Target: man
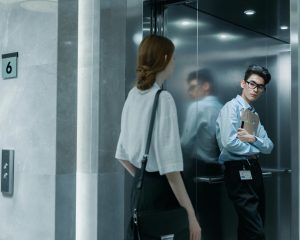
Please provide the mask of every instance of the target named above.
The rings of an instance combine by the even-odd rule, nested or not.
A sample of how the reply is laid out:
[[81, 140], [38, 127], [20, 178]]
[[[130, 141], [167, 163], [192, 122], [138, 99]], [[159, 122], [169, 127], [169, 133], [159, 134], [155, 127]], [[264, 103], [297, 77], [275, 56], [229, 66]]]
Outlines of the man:
[[219, 184], [211, 184], [198, 182], [194, 182], [194, 178], [200, 176], [213, 176], [222, 174], [221, 166], [218, 162], [219, 150], [216, 139], [216, 120], [221, 109], [222, 105], [214, 94], [214, 83], [212, 74], [209, 69], [199, 69], [201, 70], [191, 72], [188, 76], [187, 80], [188, 86], [188, 93], [192, 101], [188, 109], [181, 138], [181, 142], [184, 155], [185, 170], [184, 174], [191, 199], [195, 209], [199, 217], [200, 224], [202, 227], [202, 236], [204, 240], [222, 240], [222, 227], [220, 215], [221, 213], [221, 190]]
[[[265, 201], [263, 179], [261, 169], [258, 160], [259, 153], [268, 154], [273, 150], [273, 144], [260, 122], [257, 114], [251, 104], [261, 96], [266, 90], [266, 85], [271, 81], [271, 76], [269, 72], [266, 68], [256, 65], [250, 65], [246, 71], [244, 78], [240, 83], [243, 93], [225, 104], [220, 113], [217, 120], [216, 130], [216, 134], [221, 153], [219, 159], [225, 166], [224, 178], [227, 191], [229, 197], [232, 201], [238, 215], [238, 240], [265, 240], [264, 227], [264, 221]], [[253, 132], [251, 134], [248, 129], [252, 128]]]

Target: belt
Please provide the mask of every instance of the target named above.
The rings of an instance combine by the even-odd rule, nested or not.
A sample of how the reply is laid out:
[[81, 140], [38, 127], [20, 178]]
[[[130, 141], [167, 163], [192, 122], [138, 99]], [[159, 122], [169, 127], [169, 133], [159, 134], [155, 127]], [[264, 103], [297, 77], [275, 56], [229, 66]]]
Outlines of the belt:
[[250, 159], [237, 160], [233, 160], [225, 161], [224, 163], [225, 167], [243, 166], [245, 164], [250, 165], [254, 164], [258, 164], [258, 163], [257, 159], [259, 158], [254, 158], [252, 159], [248, 158]]
[[247, 159], [249, 160], [258, 159], [258, 156], [256, 155], [251, 155], [250, 157], [249, 155]]

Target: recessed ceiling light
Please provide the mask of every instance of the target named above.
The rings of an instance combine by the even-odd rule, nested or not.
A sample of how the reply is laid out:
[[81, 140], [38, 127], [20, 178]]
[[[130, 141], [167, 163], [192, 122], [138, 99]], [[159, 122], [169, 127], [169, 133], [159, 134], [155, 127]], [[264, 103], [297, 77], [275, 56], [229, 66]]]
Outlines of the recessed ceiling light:
[[283, 25], [279, 28], [282, 30], [287, 30], [288, 28], [288, 26], [284, 25]]
[[244, 11], [244, 14], [249, 15], [247, 16], [253, 15], [257, 12], [256, 11], [252, 9], [248, 9]]
[[188, 19], [183, 19], [179, 20], [175, 22], [176, 26], [182, 28], [186, 29], [197, 26], [197, 24], [194, 20]]
[[219, 35], [220, 39], [224, 39], [222, 40], [228, 39], [228, 35], [226, 34], [221, 34]]
[[231, 41], [236, 40], [241, 38], [241, 36], [229, 33], [223, 33], [225, 32], [216, 34], [216, 36], [219, 40], [224, 41]]
[[192, 24], [191, 21], [185, 20], [183, 20], [179, 23], [183, 26], [188, 26]]
[[170, 22], [171, 25], [175, 24], [174, 25], [174, 26], [182, 29], [190, 29], [196, 27], [203, 27], [205, 24], [203, 22], [197, 21], [190, 19], [184, 18], [186, 19], [180, 19], [173, 22]]

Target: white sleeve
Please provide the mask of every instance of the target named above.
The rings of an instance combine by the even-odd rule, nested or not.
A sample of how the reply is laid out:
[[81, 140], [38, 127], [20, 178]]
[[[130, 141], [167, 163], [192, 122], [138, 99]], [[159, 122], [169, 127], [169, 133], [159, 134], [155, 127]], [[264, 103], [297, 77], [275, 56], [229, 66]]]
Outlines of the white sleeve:
[[258, 148], [261, 152], [261, 153], [266, 154], [270, 154], [274, 146], [273, 142], [271, 140], [268, 136], [267, 133], [264, 128], [261, 124], [260, 121], [258, 126], [256, 140], [254, 143], [251, 143]]
[[155, 158], [157, 162], [158, 169], [161, 175], [172, 172], [183, 171], [183, 161], [180, 140], [178, 125], [176, 106], [174, 101], [169, 92], [163, 91], [160, 95], [157, 111], [157, 114], [153, 137], [154, 139]]
[[120, 133], [118, 142], [116, 150], [115, 157], [116, 158], [120, 160], [129, 160], [129, 157], [126, 151], [124, 143], [125, 143], [124, 134], [125, 129], [124, 128], [124, 123], [125, 119], [124, 119], [127, 113], [127, 102], [125, 102], [122, 112], [121, 123], [121, 131]]
[[124, 142], [122, 135], [123, 135], [121, 131], [119, 138], [116, 151], [115, 155], [115, 159], [116, 158], [120, 160], [129, 160], [129, 158], [124, 147], [123, 141]]

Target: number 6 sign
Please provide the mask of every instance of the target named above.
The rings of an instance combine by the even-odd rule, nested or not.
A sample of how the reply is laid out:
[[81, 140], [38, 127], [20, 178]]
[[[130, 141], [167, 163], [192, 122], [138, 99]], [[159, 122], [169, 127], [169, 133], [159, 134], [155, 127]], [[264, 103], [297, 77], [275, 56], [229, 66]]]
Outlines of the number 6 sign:
[[16, 78], [17, 76], [17, 64], [18, 52], [13, 52], [15, 53], [3, 54], [2, 57], [2, 75], [3, 79]]

